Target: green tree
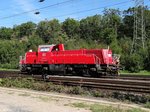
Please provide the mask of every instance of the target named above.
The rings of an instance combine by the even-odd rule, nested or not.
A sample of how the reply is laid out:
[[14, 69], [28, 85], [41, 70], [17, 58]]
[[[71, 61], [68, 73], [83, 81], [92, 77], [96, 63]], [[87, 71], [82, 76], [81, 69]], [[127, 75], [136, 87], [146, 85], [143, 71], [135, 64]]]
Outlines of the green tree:
[[74, 37], [79, 36], [80, 28], [80, 22], [74, 19], [70, 18], [66, 19], [62, 24], [62, 28], [65, 33], [66, 31], [66, 33], [70, 38]]
[[25, 53], [24, 49], [23, 44], [15, 40], [0, 40], [0, 49], [1, 47], [0, 52], [0, 67], [3, 68], [17, 68], [19, 63], [19, 56]]
[[16, 26], [15, 25], [13, 29], [14, 31], [14, 38], [15, 36], [19, 38], [23, 38], [25, 36], [29, 36], [33, 34], [36, 28], [36, 24], [32, 22], [26, 22], [28, 23], [24, 23], [20, 25]]
[[102, 12], [104, 12], [103, 21], [103, 28], [113, 28], [115, 32], [115, 35], [118, 36], [118, 29], [120, 25], [121, 21], [120, 12], [118, 9], [106, 9]]
[[86, 39], [101, 40], [102, 35], [101, 37], [102, 23], [103, 25], [102, 21], [102, 17], [100, 15], [96, 15], [94, 16], [88, 17], [84, 19], [83, 18], [80, 22], [80, 32], [81, 38]]
[[13, 30], [11, 28], [1, 27], [0, 30], [0, 39], [11, 39], [13, 34]]
[[52, 40], [60, 35], [62, 31], [61, 30], [61, 25], [57, 19], [52, 19], [54, 20], [46, 21], [48, 20], [42, 21], [37, 25], [37, 29], [36, 32], [39, 36], [40, 37], [47, 43], [48, 42], [52, 43], [51, 42]]
[[116, 41], [117, 35], [116, 37], [115, 32], [113, 28], [105, 28], [104, 30], [103, 28], [102, 35], [102, 39], [105, 44], [109, 45], [114, 41]]
[[127, 54], [122, 57], [122, 58], [124, 61], [124, 63], [122, 63], [125, 67], [125, 69], [131, 72], [138, 72], [143, 69], [143, 65], [142, 67], [143, 63], [143, 61], [140, 55], [138, 54], [134, 54], [136, 53], [132, 54]]
[[133, 29], [134, 25], [134, 9], [133, 8], [129, 8], [129, 9], [123, 11], [123, 18], [121, 24], [119, 28], [119, 38], [122, 38], [127, 37], [131, 39], [133, 38], [133, 31], [134, 27]]
[[40, 38], [38, 36], [34, 35], [35, 36], [31, 36], [29, 37], [27, 42], [26, 43], [26, 49], [24, 50], [28, 51], [30, 49], [34, 50], [32, 51], [37, 51], [38, 45], [44, 44], [44, 41]]
[[148, 70], [149, 72], [150, 70], [150, 40], [148, 40], [147, 48], [146, 52], [147, 50], [144, 60], [145, 58], [144, 63], [144, 69]]
[[149, 40], [150, 38], [150, 10], [149, 10], [146, 8], [144, 12], [145, 16], [144, 15], [145, 21], [144, 19], [145, 24], [146, 36]]

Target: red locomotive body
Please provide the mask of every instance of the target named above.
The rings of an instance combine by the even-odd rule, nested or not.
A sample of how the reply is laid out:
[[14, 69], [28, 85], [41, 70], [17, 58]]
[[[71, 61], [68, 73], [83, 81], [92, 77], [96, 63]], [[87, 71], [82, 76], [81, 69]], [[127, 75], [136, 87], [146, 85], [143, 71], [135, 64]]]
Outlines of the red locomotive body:
[[26, 53], [24, 58], [21, 58], [20, 63], [21, 72], [22, 71], [27, 72], [32, 74], [36, 73], [43, 74], [54, 74], [57, 72], [66, 74], [69, 73], [74, 73], [78, 75], [80, 74], [81, 75], [86, 74], [94, 77], [95, 76], [100, 76], [106, 74], [104, 75], [110, 74], [108, 75], [113, 75], [118, 73], [118, 58], [113, 59], [112, 52], [110, 49], [99, 49], [89, 50], [85, 49], [75, 50], [65, 50], [63, 44], [59, 44], [57, 45], [40, 45], [38, 49], [38, 52], [34, 52], [30, 51]]

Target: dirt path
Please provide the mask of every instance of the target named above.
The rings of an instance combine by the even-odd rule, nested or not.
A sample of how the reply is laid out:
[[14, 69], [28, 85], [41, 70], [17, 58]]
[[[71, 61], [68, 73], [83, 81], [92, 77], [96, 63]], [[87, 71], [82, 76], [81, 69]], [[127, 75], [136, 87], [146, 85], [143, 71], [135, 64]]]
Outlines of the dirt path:
[[0, 112], [91, 112], [88, 110], [75, 108], [70, 106], [65, 106], [65, 104], [68, 104], [73, 102], [75, 101], [68, 100], [57, 98], [53, 98], [52, 96], [48, 97], [43, 95], [41, 95], [24, 90], [20, 91], [16, 91], [18, 90], [16, 89], [0, 88]]
[[0, 87], [0, 112], [91, 112], [90, 110], [75, 108], [76, 107], [66, 106], [69, 104], [77, 102], [96, 103], [107, 105], [111, 105], [118, 106], [116, 105], [123, 106], [129, 108], [140, 108], [144, 110], [150, 111], [149, 109], [147, 109], [143, 108], [138, 105], [125, 104], [120, 102], [113, 102], [101, 100], [93, 99], [83, 98], [72, 96], [59, 94], [44, 92], [35, 91], [31, 90], [19, 89], [6, 88]]

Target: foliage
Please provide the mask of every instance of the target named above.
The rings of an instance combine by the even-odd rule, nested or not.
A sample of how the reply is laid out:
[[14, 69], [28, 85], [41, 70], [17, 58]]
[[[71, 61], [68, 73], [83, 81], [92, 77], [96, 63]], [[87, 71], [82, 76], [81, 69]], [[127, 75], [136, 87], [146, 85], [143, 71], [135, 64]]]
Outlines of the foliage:
[[141, 55], [135, 54], [128, 55], [128, 53], [125, 58], [125, 64], [124, 62], [125, 66], [126, 64], [125, 69], [130, 71], [133, 72], [139, 72], [142, 68], [141, 69], [142, 65], [142, 61], [143, 61], [140, 56]]
[[27, 39], [29, 40], [26, 42], [26, 47], [27, 49], [25, 50], [33, 49], [31, 50], [37, 51], [38, 44], [39, 45], [40, 45], [44, 43], [42, 39], [37, 36], [31, 36]]
[[26, 22], [28, 23], [24, 23], [20, 25], [16, 26], [15, 25], [13, 29], [14, 31], [14, 36], [18, 37], [19, 38], [23, 38], [24, 36], [28, 36], [33, 34], [35, 32], [36, 24], [32, 22]]
[[81, 38], [87, 39], [100, 40], [100, 39], [102, 36], [101, 35], [102, 25], [101, 21], [102, 23], [101, 18], [101, 16], [100, 15], [96, 15], [94, 16], [88, 17], [84, 19], [83, 18], [80, 22], [80, 32]]
[[46, 42], [52, 43], [51, 42], [51, 40], [57, 37], [61, 34], [61, 26], [58, 20], [54, 19], [53, 20], [47, 21], [48, 20], [42, 21], [37, 25], [37, 29], [36, 32], [39, 36], [40, 37]]
[[20, 55], [25, 53], [24, 49], [24, 45], [19, 42], [16, 40], [10, 40], [12, 41], [6, 40], [0, 40], [0, 64], [1, 62], [0, 67], [3, 68], [17, 68], [18, 66], [19, 61], [19, 57]]
[[11, 28], [1, 27], [0, 30], [0, 39], [11, 39], [13, 35], [13, 30]]
[[67, 35], [71, 38], [79, 34], [80, 28], [80, 22], [71, 18], [69, 18], [65, 20], [62, 24], [62, 28], [64, 32], [66, 32]]
[[150, 102], [147, 102], [144, 106], [144, 107], [149, 108], [150, 108]]
[[145, 62], [144, 67], [146, 70], [150, 70], [150, 65], [149, 67], [150, 63], [150, 41], [148, 41], [147, 48], [147, 53], [145, 58], [144, 59], [144, 64]]
[[28, 89], [33, 87], [34, 80], [31, 78], [25, 78], [21, 79], [23, 78], [18, 78], [14, 80], [10, 79], [12, 78], [7, 78], [5, 79], [1, 79], [0, 82], [0, 86], [9, 87], [13, 87], [24, 88], [28, 88]]

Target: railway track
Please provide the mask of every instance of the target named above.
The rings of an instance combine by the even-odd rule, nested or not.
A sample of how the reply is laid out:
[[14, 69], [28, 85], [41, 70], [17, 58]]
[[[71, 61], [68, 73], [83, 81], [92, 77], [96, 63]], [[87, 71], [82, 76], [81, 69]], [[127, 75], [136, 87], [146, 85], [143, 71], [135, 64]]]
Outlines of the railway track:
[[[115, 91], [123, 91], [130, 92], [141, 93], [150, 94], [150, 76], [131, 76], [127, 75], [126, 77], [125, 75], [118, 77], [108, 77], [94, 78], [82, 77], [78, 77], [72, 76], [74, 77], [66, 76], [54, 76], [48, 75], [50, 76], [47, 76], [48, 81], [50, 81], [56, 84], [62, 84], [74, 86], [78, 86], [92, 88], [105, 89]], [[18, 71], [0, 71], [0, 78], [15, 77], [21, 76], [22, 77], [27, 77], [30, 75], [23, 75]], [[35, 79], [40, 80], [40, 76], [34, 76]]]
[[59, 84], [74, 85], [78, 86], [87, 87], [103, 89], [119, 91], [133, 92], [142, 93], [149, 93], [150, 95], [150, 81], [145, 81], [141, 80], [143, 81], [137, 80], [139, 81], [131, 80], [117, 79], [113, 79], [99, 78], [101, 79], [91, 78], [75, 77], [71, 78], [67, 76], [48, 76], [48, 81], [55, 82], [53, 83]]

